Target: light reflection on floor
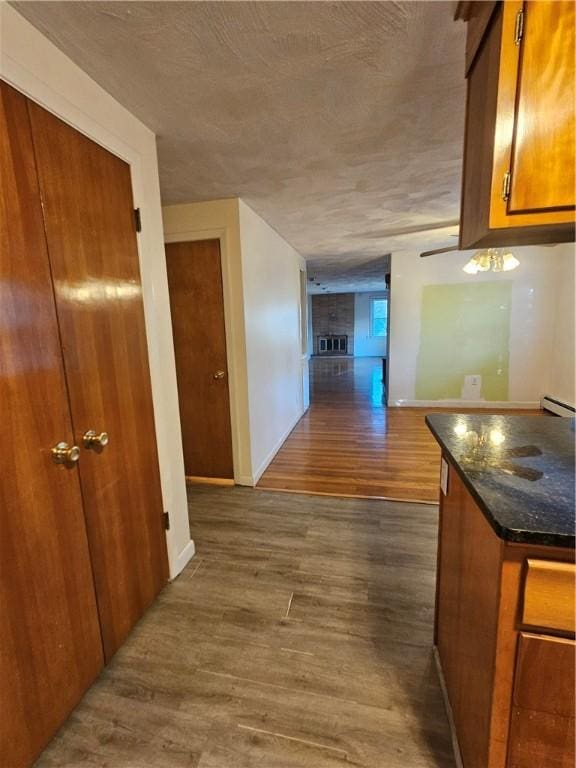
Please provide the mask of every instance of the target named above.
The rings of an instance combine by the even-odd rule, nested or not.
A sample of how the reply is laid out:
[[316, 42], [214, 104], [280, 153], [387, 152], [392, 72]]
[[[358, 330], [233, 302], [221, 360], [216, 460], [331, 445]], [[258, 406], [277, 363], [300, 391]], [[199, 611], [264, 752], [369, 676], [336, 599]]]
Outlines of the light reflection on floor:
[[341, 400], [361, 402], [371, 405], [382, 412], [384, 401], [383, 363], [381, 357], [361, 357], [353, 358], [331, 357], [313, 357], [310, 362], [311, 401], [318, 399], [324, 400], [327, 396], [336, 401]]

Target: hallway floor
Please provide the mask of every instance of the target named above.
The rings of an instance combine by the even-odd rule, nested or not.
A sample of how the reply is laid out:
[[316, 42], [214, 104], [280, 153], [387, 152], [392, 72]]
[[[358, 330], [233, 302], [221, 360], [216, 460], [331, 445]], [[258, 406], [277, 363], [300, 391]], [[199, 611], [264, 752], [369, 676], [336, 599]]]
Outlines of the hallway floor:
[[258, 488], [373, 497], [437, 503], [440, 453], [438, 446], [424, 422], [426, 410], [413, 408], [387, 408], [383, 403], [382, 358], [311, 358], [310, 363], [311, 406], [299, 422], [259, 481]]
[[368, 768], [454, 768], [450, 737], [432, 656], [432, 638], [437, 511], [435, 507], [364, 500], [259, 492], [244, 488], [195, 487], [189, 491], [192, 533], [197, 549], [196, 557], [174, 583], [169, 584], [36, 764], [37, 768], [107, 767], [112, 768], [329, 768], [352, 766]]
[[[256, 486], [260, 489], [279, 490], [358, 497], [372, 497], [415, 502], [437, 503], [439, 494], [440, 450], [425, 423], [425, 414], [433, 412], [456, 412], [454, 408], [431, 408], [385, 407], [384, 400], [381, 358], [311, 358], [310, 363], [310, 406], [280, 449]], [[491, 413], [523, 413], [533, 415], [543, 412], [493, 409]]]

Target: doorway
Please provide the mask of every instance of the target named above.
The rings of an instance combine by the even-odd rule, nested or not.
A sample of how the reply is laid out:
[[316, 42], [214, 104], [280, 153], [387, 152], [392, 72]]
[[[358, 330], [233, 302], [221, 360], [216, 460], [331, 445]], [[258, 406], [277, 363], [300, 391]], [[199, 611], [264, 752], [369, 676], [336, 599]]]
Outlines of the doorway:
[[220, 243], [218, 239], [166, 243], [167, 270], [170, 299], [185, 469], [187, 480], [194, 482], [223, 482], [232, 484], [234, 475], [223, 288]]

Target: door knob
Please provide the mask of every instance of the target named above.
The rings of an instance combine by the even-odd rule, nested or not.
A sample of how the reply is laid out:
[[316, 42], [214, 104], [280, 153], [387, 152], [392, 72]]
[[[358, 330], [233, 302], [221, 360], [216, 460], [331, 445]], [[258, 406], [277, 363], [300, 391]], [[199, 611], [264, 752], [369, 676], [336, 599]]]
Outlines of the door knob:
[[76, 463], [80, 457], [80, 449], [77, 445], [70, 446], [65, 442], [60, 442], [50, 450], [51, 451], [54, 461], [61, 464], [72, 463]]
[[223, 370], [219, 370], [215, 372], [213, 376], [214, 379], [223, 379], [225, 376], [225, 371]]
[[109, 436], [107, 432], [98, 433], [94, 430], [88, 430], [83, 436], [83, 443], [85, 448], [104, 448], [109, 442]]

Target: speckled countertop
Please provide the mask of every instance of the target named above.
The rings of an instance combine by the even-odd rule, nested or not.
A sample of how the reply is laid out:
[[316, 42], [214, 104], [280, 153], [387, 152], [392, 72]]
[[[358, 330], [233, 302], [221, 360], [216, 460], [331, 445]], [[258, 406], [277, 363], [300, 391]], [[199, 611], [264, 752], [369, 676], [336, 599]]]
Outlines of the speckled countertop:
[[549, 416], [503, 416], [476, 414], [431, 414], [426, 417], [426, 423], [443, 449], [455, 466], [461, 478], [495, 531], [502, 539], [538, 545], [575, 547], [575, 419]]

